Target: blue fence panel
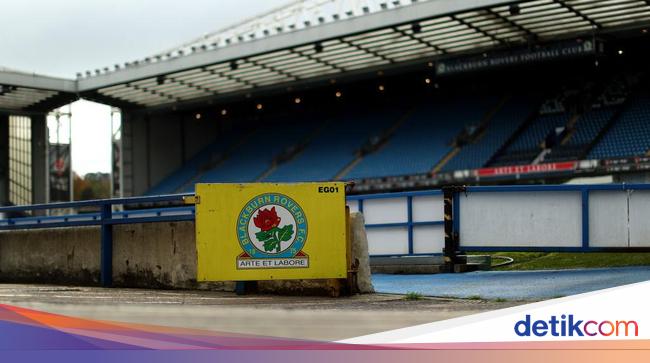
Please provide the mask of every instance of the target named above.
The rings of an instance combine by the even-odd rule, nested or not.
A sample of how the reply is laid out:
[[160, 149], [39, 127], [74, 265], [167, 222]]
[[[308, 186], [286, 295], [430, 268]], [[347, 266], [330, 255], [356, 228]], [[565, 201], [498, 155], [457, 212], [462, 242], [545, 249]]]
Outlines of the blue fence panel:
[[[650, 250], [650, 236], [644, 239], [643, 233], [647, 224], [643, 221], [648, 215], [643, 209], [650, 201], [650, 184], [598, 184], [596, 185], [527, 185], [505, 186], [471, 186], [466, 188], [465, 198], [461, 192], [458, 199], [460, 205], [456, 208], [460, 211], [454, 220], [460, 234], [460, 249], [464, 251], [481, 251], [485, 252], [504, 251], [582, 252], [617, 251], [642, 251]], [[522, 237], [519, 244], [512, 244], [512, 233], [508, 235], [509, 218], [515, 213], [523, 213], [536, 199], [532, 197], [555, 196], [556, 202], [561, 199], [577, 211], [572, 216], [578, 229], [578, 240], [560, 241], [556, 238], [550, 238], [543, 244], [533, 238], [528, 242]], [[511, 193], [520, 193], [521, 208], [503, 207], [511, 210], [506, 213], [495, 203], [493, 211], [487, 211], [485, 207], [470, 203], [473, 196], [500, 193], [503, 204], [507, 202], [507, 196]], [[531, 212], [529, 223], [517, 225], [514, 234], [526, 235], [526, 228], [543, 222], [543, 218], [536, 219]], [[556, 225], [542, 225], [549, 235], [553, 235], [560, 228], [566, 227], [573, 222], [569, 220], [562, 220]], [[611, 206], [604, 203], [605, 197], [609, 198], [614, 197], [619, 198], [621, 203], [629, 206], [620, 210], [609, 209]], [[503, 243], [492, 241], [487, 236], [491, 233], [481, 233], [491, 228], [493, 232], [502, 227]], [[622, 221], [618, 235], [607, 230], [617, 219]], [[487, 220], [475, 218], [478, 215], [487, 215], [489, 212], [500, 217]], [[547, 207], [547, 212], [554, 208], [558, 215], [564, 211], [558, 209], [557, 203], [552, 203]], [[462, 213], [467, 217], [468, 210], [475, 210], [473, 214], [469, 213], [472, 221], [461, 218]], [[483, 238], [480, 244], [473, 244], [478, 240], [479, 236]], [[565, 199], [556, 197], [567, 192]], [[577, 200], [578, 205], [566, 200]], [[511, 220], [520, 221], [515, 215]], [[629, 208], [633, 204], [641, 207]], [[538, 234], [533, 237], [544, 238]]]
[[[445, 222], [441, 219], [415, 220], [414, 209], [414, 203], [420, 200], [424, 197], [438, 196], [442, 197], [442, 190], [426, 190], [422, 191], [400, 192], [363, 195], [353, 195], [347, 197], [348, 203], [353, 202], [358, 202], [358, 210], [366, 215], [366, 227], [368, 234], [370, 255], [373, 257], [396, 257], [409, 256], [432, 255], [440, 255], [442, 251], [417, 252], [415, 244], [415, 231], [417, 227], [432, 226], [438, 226], [442, 227]], [[404, 253], [373, 253], [373, 241], [374, 231], [378, 231], [382, 230], [386, 231], [390, 229], [395, 230], [400, 228], [406, 229], [406, 247]], [[403, 221], [395, 222], [372, 223], [368, 217], [374, 215], [373, 210], [370, 204], [379, 200], [391, 200], [404, 201], [406, 204], [406, 215], [395, 214], [393, 218], [387, 217], [393, 220], [405, 219]], [[389, 208], [381, 208], [385, 213]], [[442, 208], [440, 208], [440, 214], [442, 214]]]

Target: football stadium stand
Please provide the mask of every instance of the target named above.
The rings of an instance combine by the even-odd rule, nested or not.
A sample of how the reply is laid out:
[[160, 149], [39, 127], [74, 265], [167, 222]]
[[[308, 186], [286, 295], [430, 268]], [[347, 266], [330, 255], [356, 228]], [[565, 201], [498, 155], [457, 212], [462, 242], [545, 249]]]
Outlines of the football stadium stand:
[[383, 109], [355, 110], [350, 114], [332, 120], [324, 125], [324, 131], [320, 133], [309, 142], [306, 148], [293, 159], [281, 164], [268, 176], [262, 181], [273, 182], [286, 182], [299, 180], [304, 181], [318, 181], [334, 179], [344, 168], [355, 160], [364, 144], [371, 143], [375, 140], [380, 140], [400, 116], [399, 110], [393, 107]]
[[605, 92], [599, 96], [568, 102], [565, 95], [544, 99], [539, 92], [531, 91], [498, 96], [487, 94], [464, 94], [449, 96], [430, 95], [413, 100], [399, 98], [381, 103], [372, 100], [343, 107], [325, 114], [313, 112], [269, 114], [246, 127], [231, 130], [218, 136], [215, 141], [146, 193], [151, 195], [174, 192], [191, 192], [196, 182], [280, 182], [338, 180], [358, 180], [415, 175], [482, 168], [591, 159], [602, 159], [643, 155], [650, 150], [650, 128], [646, 127], [650, 114], [650, 94], [641, 90], [627, 97], [627, 93]]
[[483, 133], [476, 138], [474, 142], [469, 143], [462, 147], [459, 153], [444, 166], [443, 171], [450, 171], [474, 168], [485, 165], [495, 154], [521, 125], [535, 112], [539, 102], [534, 95], [518, 95], [509, 99], [496, 113], [488, 122]]
[[603, 108], [590, 110], [578, 118], [575, 127], [573, 134], [569, 136], [568, 141], [565, 142], [552, 148], [549, 154], [544, 157], [544, 162], [556, 162], [570, 160], [580, 159], [584, 157], [591, 144], [602, 131], [615, 114], [616, 110], [614, 107], [607, 107]]
[[274, 159], [292, 147], [295, 147], [308, 139], [317, 129], [319, 122], [301, 122], [301, 120], [293, 120], [293, 122], [283, 122], [277, 119], [272, 119], [265, 123], [254, 131], [247, 137], [246, 142], [241, 144], [231, 152], [231, 156], [210, 170], [204, 172], [197, 178], [197, 182], [210, 182], [214, 181], [227, 182], [248, 182], [257, 180], [274, 164]]
[[441, 100], [418, 106], [407, 118], [404, 123], [384, 145], [375, 152], [364, 157], [357, 166], [344, 176], [345, 179], [356, 179], [426, 173], [451, 150], [454, 137], [459, 134], [464, 127], [479, 124], [483, 115], [493, 100], [489, 97], [468, 97], [461, 100]]
[[184, 164], [182, 168], [171, 174], [154, 187], [149, 190], [148, 194], [162, 194], [172, 192], [170, 191], [178, 192], [185, 190], [193, 189], [193, 184], [188, 186], [187, 184], [203, 172], [207, 171], [224, 160], [229, 150], [233, 147], [244, 137], [245, 133], [242, 129], [237, 129], [230, 132], [219, 135], [215, 141], [210, 145]]
[[650, 95], [642, 89], [628, 97], [610, 92], [571, 102], [564, 96], [544, 99], [539, 92], [531, 91], [502, 95], [468, 94], [440, 96], [430, 95], [410, 102], [401, 98], [400, 102], [355, 104], [322, 115], [305, 113], [271, 115], [261, 118], [252, 130], [236, 129], [222, 134], [210, 145], [146, 193], [191, 192], [195, 182], [250, 182], [255, 181], [276, 182], [371, 179], [504, 166], [643, 155], [650, 150], [650, 132], [646, 122], [650, 117]]
[[[432, 188], [447, 184], [488, 184], [530, 182], [564, 182], [580, 176], [625, 176], [650, 180], [650, 103], [647, 42], [650, 35], [650, 4], [646, 1], [509, 0], [453, 1], [426, 0], [349, 2], [341, 0], [298, 0], [277, 9], [148, 57], [79, 73], [75, 79], [58, 78], [0, 68], [0, 203], [15, 203], [10, 195], [31, 194], [30, 202], [48, 202], [47, 112], [81, 98], [120, 108], [121, 122], [113, 141], [113, 195], [131, 196], [192, 191], [196, 182], [280, 182], [337, 180], [354, 181], [353, 193]], [[29, 154], [18, 154], [9, 141], [24, 141]], [[28, 140], [22, 140], [24, 128], [31, 132]]]
[[612, 126], [589, 154], [589, 158], [605, 158], [622, 157], [640, 155], [645, 155], [650, 149], [650, 95], [646, 93], [635, 95]]
[[540, 115], [532, 120], [519, 136], [515, 138], [505, 150], [503, 154], [496, 159], [492, 165], [516, 165], [527, 164], [533, 161], [540, 153], [543, 149], [543, 144], [548, 139], [561, 133], [569, 119], [569, 115], [562, 113], [563, 114], [545, 115]]

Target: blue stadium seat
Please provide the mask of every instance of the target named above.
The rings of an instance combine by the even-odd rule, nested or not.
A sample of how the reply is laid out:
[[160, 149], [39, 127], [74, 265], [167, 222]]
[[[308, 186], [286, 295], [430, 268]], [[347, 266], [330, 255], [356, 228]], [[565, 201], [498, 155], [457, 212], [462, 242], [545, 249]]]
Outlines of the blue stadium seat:
[[464, 97], [462, 101], [444, 102], [444, 100], [420, 106], [414, 112], [389, 140], [384, 146], [377, 151], [364, 157], [344, 178], [348, 180], [375, 177], [396, 176], [423, 173], [429, 172], [435, 164], [441, 160], [452, 148], [452, 142], [465, 126], [471, 124], [478, 125], [490, 105], [494, 105], [495, 97]]
[[310, 141], [307, 147], [293, 159], [277, 167], [264, 181], [273, 182], [316, 181], [332, 180], [344, 167], [354, 160], [361, 145], [373, 136], [378, 136], [398, 120], [402, 111], [394, 107], [375, 111], [367, 109], [333, 120], [325, 126], [323, 131]]
[[552, 148], [550, 153], [545, 156], [544, 162], [556, 162], [582, 159], [587, 150], [592, 142], [607, 124], [615, 112], [615, 108], [611, 107], [603, 107], [589, 110], [580, 116], [574, 126], [575, 130], [566, 143]]
[[261, 126], [247, 137], [243, 143], [234, 149], [228, 158], [214, 168], [199, 175], [196, 182], [253, 182], [263, 174], [272, 164], [275, 157], [291, 146], [303, 142], [321, 123], [313, 120], [303, 120], [303, 119], [287, 121], [280, 119], [271, 119], [263, 122]]
[[[245, 133], [241, 130], [231, 130], [218, 136], [212, 143], [186, 162], [184, 163], [182, 167], [169, 175], [156, 185], [147, 191], [144, 195], [153, 195], [173, 193], [179, 192], [190, 180], [198, 174], [202, 166], [210, 163], [211, 159], [223, 155], [227, 150], [235, 145]], [[193, 187], [188, 191], [193, 191]]]
[[597, 137], [616, 111], [613, 107], [604, 107], [606, 108], [593, 109], [580, 116], [575, 126], [576, 130], [572, 137], [570, 139], [567, 144], [572, 145], [585, 145], [590, 143]]
[[442, 171], [451, 171], [478, 168], [484, 166], [494, 155], [535, 109], [539, 100], [534, 97], [515, 96], [506, 102], [492, 117], [487, 126], [483, 135], [474, 143], [463, 146], [458, 154], [451, 159], [442, 169]]
[[587, 156], [591, 159], [603, 159], [607, 158], [643, 155], [650, 149], [650, 127], [648, 126], [650, 122], [650, 95], [646, 94], [642, 94], [631, 99], [616, 121], [599, 142]]
[[514, 153], [520, 151], [539, 149], [539, 145], [544, 141], [547, 136], [557, 128], [565, 126], [569, 120], [570, 115], [566, 113], [560, 113], [562, 114], [541, 115], [536, 118], [507, 148], [506, 153]]

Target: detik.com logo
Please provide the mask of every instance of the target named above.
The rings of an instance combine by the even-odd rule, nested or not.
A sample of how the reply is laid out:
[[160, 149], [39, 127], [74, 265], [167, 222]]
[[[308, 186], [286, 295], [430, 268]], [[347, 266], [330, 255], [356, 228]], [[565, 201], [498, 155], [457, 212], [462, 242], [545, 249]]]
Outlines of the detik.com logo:
[[639, 326], [637, 322], [633, 320], [600, 321], [592, 320], [584, 320], [575, 318], [573, 314], [562, 314], [559, 318], [553, 315], [547, 320], [532, 320], [531, 315], [525, 315], [525, 318], [515, 323], [514, 328], [515, 333], [519, 336], [524, 337], [536, 336], [537, 337], [552, 336], [556, 337], [577, 336], [602, 336], [606, 337], [613, 336], [638, 336], [639, 330]]

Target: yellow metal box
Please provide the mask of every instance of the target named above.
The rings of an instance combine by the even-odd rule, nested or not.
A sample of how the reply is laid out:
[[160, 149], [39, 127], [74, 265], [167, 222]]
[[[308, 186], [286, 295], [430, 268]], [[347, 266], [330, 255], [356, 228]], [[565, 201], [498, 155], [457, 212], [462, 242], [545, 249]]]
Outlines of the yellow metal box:
[[233, 281], [291, 279], [345, 278], [347, 274], [346, 251], [346, 233], [345, 184], [341, 182], [305, 183], [200, 184], [196, 184], [196, 237], [198, 260], [197, 281]]

